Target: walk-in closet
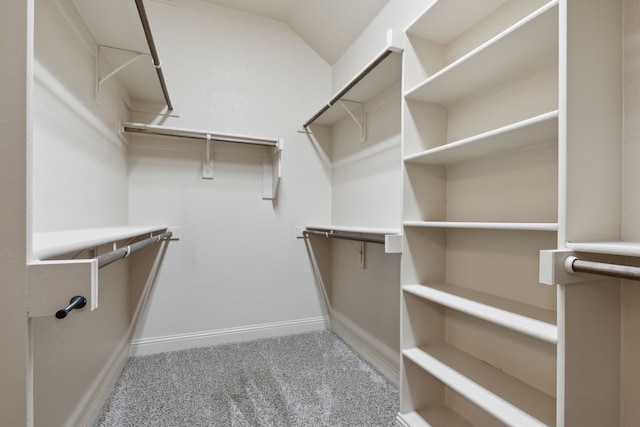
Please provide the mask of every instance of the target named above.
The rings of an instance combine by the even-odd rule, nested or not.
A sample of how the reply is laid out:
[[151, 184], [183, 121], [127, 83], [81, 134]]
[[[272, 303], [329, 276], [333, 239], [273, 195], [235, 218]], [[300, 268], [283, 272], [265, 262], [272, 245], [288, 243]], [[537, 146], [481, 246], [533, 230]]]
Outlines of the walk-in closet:
[[640, 174], [640, 0], [13, 0], [0, 3], [0, 118], [3, 140], [0, 162], [0, 268], [3, 292], [0, 301], [0, 425], [37, 427], [150, 425], [419, 427], [480, 426], [631, 427], [640, 425]]

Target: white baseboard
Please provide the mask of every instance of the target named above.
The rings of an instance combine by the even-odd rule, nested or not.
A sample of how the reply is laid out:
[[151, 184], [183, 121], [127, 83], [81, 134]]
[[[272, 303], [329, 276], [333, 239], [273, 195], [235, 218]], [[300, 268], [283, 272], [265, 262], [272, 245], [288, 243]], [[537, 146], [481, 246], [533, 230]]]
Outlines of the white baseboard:
[[131, 341], [130, 352], [131, 356], [140, 356], [172, 351], [230, 343], [308, 332], [329, 329], [329, 317], [312, 318], [281, 322], [262, 324], [200, 332], [136, 339]]
[[360, 328], [345, 317], [334, 311], [332, 314], [331, 325], [331, 329], [368, 362], [390, 381], [397, 386], [399, 386], [399, 361], [400, 357], [399, 348], [396, 352]]
[[129, 350], [128, 339], [125, 339], [119, 346], [93, 383], [90, 389], [76, 408], [67, 421], [66, 426], [79, 426], [86, 427], [93, 426], [95, 422], [101, 414], [104, 405], [114, 387], [117, 380], [122, 372], [129, 357]]

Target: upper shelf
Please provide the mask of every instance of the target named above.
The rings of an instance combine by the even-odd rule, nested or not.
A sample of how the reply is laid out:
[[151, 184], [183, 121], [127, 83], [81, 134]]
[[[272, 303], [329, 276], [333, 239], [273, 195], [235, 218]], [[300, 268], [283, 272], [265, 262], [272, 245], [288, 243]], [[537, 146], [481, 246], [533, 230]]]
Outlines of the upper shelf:
[[387, 47], [379, 54], [338, 92], [311, 118], [302, 125], [306, 129], [312, 125], [331, 126], [344, 118], [349, 114], [346, 109], [336, 104], [340, 101], [363, 103], [367, 102], [383, 89], [400, 79], [402, 64], [402, 48], [392, 40], [394, 35], [389, 29]]
[[97, 59], [99, 67], [95, 91], [100, 92], [101, 84], [115, 75], [129, 98], [125, 101], [129, 109], [157, 113], [173, 109], [164, 81], [164, 77], [142, 0], [111, 0], [107, 2], [98, 2], [91, 0], [71, 0], [74, 7], [98, 45]]
[[117, 241], [135, 237], [167, 229], [167, 226], [124, 226], [120, 227], [108, 227], [85, 229], [76, 229], [60, 231], [33, 233], [32, 249], [33, 257], [37, 259], [45, 259]]
[[549, 28], [557, 28], [558, 18], [558, 2], [551, 2], [532, 14], [424, 80], [405, 94], [408, 99], [444, 105], [449, 105], [464, 97], [491, 86], [557, 55], [558, 51], [558, 31], [549, 31]]

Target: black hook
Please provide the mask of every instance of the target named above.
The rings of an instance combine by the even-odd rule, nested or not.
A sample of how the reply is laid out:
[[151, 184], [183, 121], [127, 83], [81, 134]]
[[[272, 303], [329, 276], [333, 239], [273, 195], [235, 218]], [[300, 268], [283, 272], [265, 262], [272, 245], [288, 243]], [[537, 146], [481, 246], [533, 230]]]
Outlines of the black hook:
[[86, 305], [87, 301], [84, 296], [75, 296], [70, 300], [70, 304], [66, 307], [56, 312], [55, 317], [59, 319], [65, 318], [70, 311], [74, 309], [78, 309], [82, 308]]

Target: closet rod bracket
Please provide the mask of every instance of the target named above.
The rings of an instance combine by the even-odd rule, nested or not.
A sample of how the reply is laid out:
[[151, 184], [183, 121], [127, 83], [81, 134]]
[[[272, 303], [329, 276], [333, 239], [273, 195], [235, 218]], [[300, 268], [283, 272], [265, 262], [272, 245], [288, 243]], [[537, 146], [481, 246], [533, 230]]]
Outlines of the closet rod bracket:
[[[356, 124], [360, 130], [360, 143], [362, 144], [366, 142], [366, 115], [365, 111], [364, 104], [359, 102], [346, 100], [339, 100], [337, 103], [341, 105]], [[355, 116], [353, 112], [345, 103], [349, 103], [356, 104], [360, 106], [360, 120]]]

